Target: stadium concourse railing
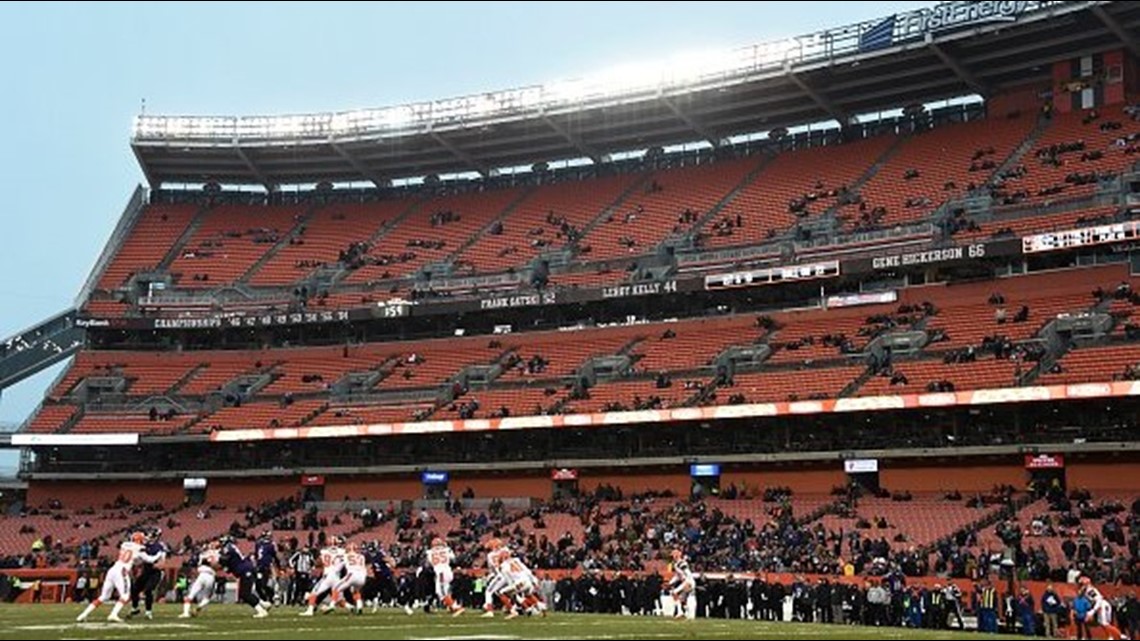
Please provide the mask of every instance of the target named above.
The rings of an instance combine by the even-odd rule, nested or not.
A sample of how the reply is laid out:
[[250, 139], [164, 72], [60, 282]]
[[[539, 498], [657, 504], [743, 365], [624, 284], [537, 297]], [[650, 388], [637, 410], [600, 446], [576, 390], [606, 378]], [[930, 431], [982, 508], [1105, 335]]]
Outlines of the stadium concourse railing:
[[[741, 464], [836, 462], [852, 459], [885, 459], [912, 460], [1046, 454], [1128, 453], [1140, 451], [1140, 443], [1133, 441], [1103, 441], [1082, 443], [1066, 442], [1007, 445], [939, 447], [896, 449], [861, 449], [806, 452], [737, 454], [694, 456], [644, 457], [624, 459], [570, 458], [565, 459], [499, 462], [494, 465], [495, 472], [528, 472], [567, 468], [573, 469], [612, 468], [620, 469], [656, 467], [686, 470], [693, 463], [709, 462], [726, 465]], [[453, 463], [327, 467], [313, 466], [290, 468], [256, 469], [172, 470], [137, 472], [103, 472], [93, 468], [91, 463], [57, 464], [60, 470], [66, 469], [71, 471], [37, 472], [31, 469], [25, 470], [25, 477], [38, 481], [106, 480], [111, 481], [150, 480], [181, 480], [188, 477], [226, 479], [276, 478], [286, 477], [419, 474], [426, 470], [446, 470], [450, 473], [485, 472], [488, 468], [486, 463]], [[376, 503], [366, 500], [362, 505]]]

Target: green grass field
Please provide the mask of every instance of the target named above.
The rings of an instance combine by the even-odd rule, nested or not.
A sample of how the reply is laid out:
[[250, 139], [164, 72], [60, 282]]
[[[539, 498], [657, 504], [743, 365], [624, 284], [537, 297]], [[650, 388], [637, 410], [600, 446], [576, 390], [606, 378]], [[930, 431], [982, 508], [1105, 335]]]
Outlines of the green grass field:
[[297, 617], [298, 609], [273, 610], [269, 619], [254, 620], [245, 606], [211, 606], [201, 616], [187, 620], [176, 618], [181, 609], [174, 606], [158, 606], [152, 622], [138, 618], [119, 625], [105, 622], [110, 607], [101, 607], [86, 624], [78, 624], [73, 621], [82, 608], [76, 605], [0, 606], [0, 634], [9, 639], [415, 639], [651, 639], [954, 639], [979, 638], [972, 633], [912, 631], [906, 629], [711, 620], [677, 621], [661, 618], [553, 614], [547, 618], [483, 619], [476, 613], [456, 618], [441, 614], [424, 615], [421, 611], [412, 616], [393, 610], [355, 616], [339, 612], [309, 619]]

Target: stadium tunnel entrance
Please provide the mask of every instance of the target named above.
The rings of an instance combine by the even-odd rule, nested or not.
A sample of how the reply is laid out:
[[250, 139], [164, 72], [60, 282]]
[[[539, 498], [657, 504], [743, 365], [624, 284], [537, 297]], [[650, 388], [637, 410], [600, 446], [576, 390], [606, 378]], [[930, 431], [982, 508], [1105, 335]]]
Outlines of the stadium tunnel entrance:
[[442, 500], [451, 498], [448, 492], [449, 477], [449, 473], [445, 471], [434, 471], [426, 470], [422, 472], [421, 478], [423, 485], [423, 495], [426, 500]]
[[880, 489], [879, 464], [878, 459], [850, 459], [843, 462], [849, 485], [856, 486], [873, 495], [877, 494]]
[[690, 474], [692, 482], [691, 489], [691, 496], [695, 499], [719, 496], [720, 490], [720, 465], [716, 464], [692, 464], [690, 467]]
[[183, 488], [185, 493], [184, 500], [184, 505], [200, 505], [205, 503], [208, 484], [207, 478], [185, 478], [183, 481]]
[[320, 502], [325, 500], [325, 477], [322, 475], [305, 475], [301, 477], [302, 495], [302, 501], [307, 502]]
[[1066, 493], [1067, 489], [1064, 454], [1027, 454], [1025, 458], [1025, 465], [1028, 476], [1028, 489], [1033, 493], [1039, 496], [1054, 492]]
[[555, 500], [572, 499], [579, 497], [578, 473], [578, 469], [568, 468], [559, 468], [551, 470], [552, 488], [552, 497]]

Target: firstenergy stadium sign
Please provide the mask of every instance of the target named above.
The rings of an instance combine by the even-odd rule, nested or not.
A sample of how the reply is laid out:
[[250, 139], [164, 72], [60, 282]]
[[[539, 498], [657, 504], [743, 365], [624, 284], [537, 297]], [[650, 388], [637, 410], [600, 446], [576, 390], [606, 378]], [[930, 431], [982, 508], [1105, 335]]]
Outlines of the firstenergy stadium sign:
[[1064, 2], [1019, 0], [1021, 1], [959, 1], [943, 3], [933, 7], [896, 14], [872, 25], [863, 27], [860, 36], [859, 51], [871, 51], [888, 47], [903, 42], [929, 37], [942, 32], [957, 30], [980, 25], [1015, 21], [1025, 14]]
[[899, 41], [917, 37], [934, 32], [990, 22], [1010, 22], [1016, 20], [1020, 15], [1042, 3], [1025, 1], [987, 1], [973, 2], [962, 1], [942, 4], [932, 7], [895, 15], [894, 36]]

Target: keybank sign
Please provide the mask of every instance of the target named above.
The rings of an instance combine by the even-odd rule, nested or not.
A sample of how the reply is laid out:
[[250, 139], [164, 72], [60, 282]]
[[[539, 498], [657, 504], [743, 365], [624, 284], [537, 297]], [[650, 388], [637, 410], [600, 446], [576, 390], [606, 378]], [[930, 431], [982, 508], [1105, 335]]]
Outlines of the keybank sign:
[[894, 36], [896, 41], [902, 41], [933, 32], [989, 22], [1012, 21], [1026, 11], [1050, 3], [1022, 1], [991, 1], [969, 2], [961, 1], [942, 4], [930, 8], [895, 15]]

